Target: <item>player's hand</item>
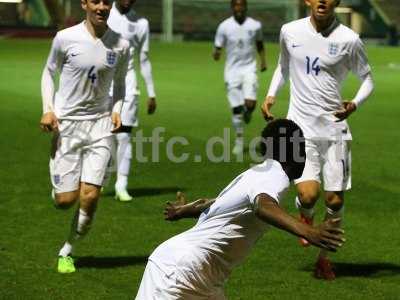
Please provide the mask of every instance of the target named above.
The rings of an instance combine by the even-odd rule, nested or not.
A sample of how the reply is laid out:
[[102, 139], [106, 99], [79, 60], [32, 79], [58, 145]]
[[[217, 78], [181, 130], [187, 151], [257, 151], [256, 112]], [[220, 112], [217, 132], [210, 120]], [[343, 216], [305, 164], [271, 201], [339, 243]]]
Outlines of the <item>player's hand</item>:
[[317, 247], [322, 248], [329, 251], [336, 252], [337, 248], [341, 247], [345, 240], [343, 237], [344, 231], [338, 227], [341, 220], [338, 218], [336, 219], [330, 219], [324, 222], [316, 227], [312, 227], [309, 232], [305, 237], [310, 243]]
[[156, 110], [157, 105], [156, 104], [156, 99], [153, 97], [152, 97], [148, 99], [147, 106], [147, 112], [149, 115], [153, 114]]
[[44, 114], [43, 115], [40, 122], [40, 128], [45, 132], [57, 132], [58, 130], [58, 120], [54, 112], [48, 112]]
[[212, 53], [213, 58], [215, 61], [219, 61], [221, 56], [221, 50], [216, 48], [215, 50], [214, 48], [213, 55]]
[[261, 108], [264, 118], [266, 121], [270, 121], [274, 119], [274, 115], [270, 112], [271, 108], [275, 102], [275, 97], [271, 96], [267, 96]]
[[267, 62], [262, 62], [260, 66], [260, 72], [264, 72], [267, 71], [268, 67], [266, 63]]
[[355, 111], [356, 111], [357, 107], [355, 103], [350, 101], [347, 101], [343, 102], [343, 108], [340, 110], [335, 112], [334, 115], [338, 120], [335, 122], [339, 122], [342, 121], [346, 119]]
[[186, 203], [185, 195], [182, 192], [178, 191], [176, 195], [176, 201], [172, 202], [167, 202], [164, 211], [164, 218], [165, 220], [174, 221], [181, 219], [183, 217], [183, 213], [182, 212]]
[[121, 118], [119, 113], [115, 112], [113, 112], [111, 117], [112, 119], [112, 123], [114, 127], [112, 131], [110, 132], [114, 133], [118, 133], [122, 126], [122, 123]]

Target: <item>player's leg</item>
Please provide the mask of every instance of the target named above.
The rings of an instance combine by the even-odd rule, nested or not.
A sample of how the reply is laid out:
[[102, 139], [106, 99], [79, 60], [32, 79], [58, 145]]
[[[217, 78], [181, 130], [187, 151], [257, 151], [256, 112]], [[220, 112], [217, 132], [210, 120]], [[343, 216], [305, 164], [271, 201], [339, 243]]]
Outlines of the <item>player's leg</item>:
[[[337, 224], [340, 228], [343, 222], [344, 204], [344, 191], [351, 189], [351, 159], [350, 142], [344, 141], [333, 141], [331, 142], [326, 142], [326, 149], [324, 157], [323, 174], [324, 180], [325, 198], [326, 210], [325, 219], [331, 219], [340, 218], [341, 222]], [[335, 274], [329, 259], [328, 258], [328, 251], [321, 250], [319, 254], [315, 272], [315, 277], [330, 280], [335, 279]]]
[[132, 199], [127, 190], [128, 184], [128, 179], [130, 171], [131, 166], [132, 152], [132, 148], [131, 137], [132, 127], [128, 126], [123, 126], [123, 132], [121, 132], [116, 135], [117, 143], [117, 152], [116, 150], [117, 158], [117, 179], [115, 185], [115, 199], [122, 201], [131, 201]]
[[[304, 181], [296, 184], [296, 187], [298, 194], [296, 198], [296, 206], [299, 211], [300, 215], [300, 221], [311, 226], [313, 223], [315, 211], [314, 213], [314, 207], [319, 197], [320, 187], [320, 182], [315, 180], [307, 180], [309, 181]], [[300, 245], [306, 247], [310, 245], [308, 241], [300, 237], [299, 241]]]
[[240, 155], [243, 153], [244, 141], [244, 126], [243, 121], [244, 105], [244, 101], [242, 89], [241, 85], [237, 84], [228, 83], [227, 86], [228, 99], [232, 110], [232, 124], [235, 134], [235, 140], [234, 147], [232, 151], [234, 155]]
[[243, 93], [245, 101], [244, 112], [243, 117], [246, 124], [250, 122], [252, 114], [256, 106], [257, 93], [258, 87], [258, 82], [256, 73], [248, 73], [244, 75], [243, 89]]
[[[334, 192], [330, 191], [325, 193], [325, 197], [326, 209], [325, 220], [338, 218], [342, 219], [343, 215], [344, 201], [344, 192]], [[336, 276], [335, 275], [332, 264], [328, 257], [328, 251], [324, 250], [320, 250], [315, 268], [314, 274], [316, 278], [328, 280], [334, 280]], [[337, 223], [339, 229], [341, 226], [341, 222]]]
[[[313, 224], [314, 212], [314, 208], [315, 204], [319, 197], [320, 191], [320, 169], [321, 171], [320, 160], [319, 147], [318, 143], [306, 140], [306, 152], [307, 156], [304, 170], [301, 178], [295, 180], [296, 187], [298, 192], [295, 202], [300, 214], [300, 220], [304, 223], [309, 224]], [[303, 239], [299, 239], [301, 246], [309, 246], [308, 240]]]
[[121, 118], [123, 126], [123, 132], [116, 134], [117, 144], [116, 154], [117, 158], [117, 180], [115, 184], [115, 199], [122, 201], [131, 201], [132, 199], [127, 190], [128, 186], [128, 179], [131, 167], [132, 153], [132, 143], [131, 135], [133, 127], [138, 127], [138, 94], [136, 90], [136, 78], [133, 70], [130, 70], [127, 75], [126, 80], [126, 84], [131, 92], [127, 93], [121, 113]]
[[[55, 207], [61, 209], [65, 209], [74, 205], [79, 198], [79, 183], [81, 171], [81, 154], [80, 139], [69, 135], [63, 137], [57, 136], [55, 142], [54, 140], [50, 164], [50, 171], [54, 194]], [[71, 259], [72, 245], [69, 237], [62, 247], [59, 252], [58, 267], [58, 271], [61, 273], [70, 273], [75, 271], [72, 258]], [[68, 128], [72, 130], [76, 124], [69, 124]], [[60, 126], [61, 136], [63, 133], [63, 127]]]
[[51, 147], [51, 156], [49, 164], [50, 176], [53, 189], [53, 196], [56, 208], [63, 209], [67, 209], [74, 205], [79, 195], [79, 187], [80, 167], [79, 163], [80, 159], [80, 154], [79, 150], [73, 150], [77, 145], [76, 141], [72, 141], [69, 138], [61, 137], [59, 133], [53, 135]]

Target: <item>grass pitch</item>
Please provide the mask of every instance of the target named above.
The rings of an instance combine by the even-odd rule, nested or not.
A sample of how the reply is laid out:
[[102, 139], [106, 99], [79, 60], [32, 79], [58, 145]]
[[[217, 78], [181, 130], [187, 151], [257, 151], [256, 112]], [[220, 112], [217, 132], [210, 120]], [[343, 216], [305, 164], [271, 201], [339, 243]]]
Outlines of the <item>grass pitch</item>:
[[[190, 227], [195, 221], [187, 220], [176, 223], [165, 223], [162, 217], [163, 203], [172, 199], [178, 189], [185, 191], [190, 199], [200, 196], [213, 197], [240, 172], [249, 167], [251, 163], [247, 156], [244, 162], [220, 163], [186, 161], [178, 164], [167, 161], [164, 142], [161, 146], [160, 162], [134, 163], [130, 183], [131, 191], [135, 198], [132, 203], [118, 203], [112, 199], [112, 188], [107, 188], [101, 200], [92, 231], [76, 248], [78, 272], [68, 275], [61, 275], [56, 272], [56, 259], [59, 248], [67, 235], [73, 211], [58, 211], [52, 206], [48, 171], [49, 135], [40, 132], [38, 124], [41, 114], [40, 77], [50, 46], [50, 40], [0, 40], [1, 57], [0, 80], [1, 101], [0, 120], [0, 188], [0, 299], [131, 299], [136, 293], [148, 256], [157, 245], [173, 235]], [[333, 282], [316, 281], [310, 275], [317, 252], [315, 248], [299, 248], [296, 238], [274, 229], [267, 233], [259, 242], [247, 261], [234, 271], [226, 286], [226, 295], [231, 299], [400, 299], [400, 248], [399, 169], [400, 165], [399, 116], [400, 50], [395, 48], [369, 47], [368, 51], [376, 83], [376, 91], [369, 101], [351, 117], [353, 137], [353, 190], [346, 195], [345, 227], [347, 243], [332, 259], [336, 262], [338, 279]], [[191, 144], [178, 150], [192, 154], [204, 154], [207, 139], [212, 136], [222, 136], [223, 128], [230, 126], [230, 113], [226, 99], [223, 81], [223, 64], [211, 61], [211, 43], [182, 43], [166, 44], [153, 42], [151, 52], [158, 102], [158, 112], [153, 116], [145, 115], [145, 93], [142, 94], [140, 121], [145, 134], [149, 135], [154, 127], [166, 127], [163, 137], [184, 136]], [[260, 104], [277, 60], [277, 45], [267, 45], [270, 70], [260, 76]], [[258, 134], [265, 124], [257, 111], [252, 122], [246, 129], [247, 139]], [[351, 98], [359, 87], [355, 77], [350, 77], [343, 89], [344, 98]], [[287, 109], [287, 86], [274, 109], [276, 116], [284, 116]], [[286, 198], [285, 206], [294, 214], [294, 194], [292, 190]], [[322, 200], [317, 207], [317, 221], [323, 217]], [[151, 145], [145, 145], [145, 153], [151, 153]]]

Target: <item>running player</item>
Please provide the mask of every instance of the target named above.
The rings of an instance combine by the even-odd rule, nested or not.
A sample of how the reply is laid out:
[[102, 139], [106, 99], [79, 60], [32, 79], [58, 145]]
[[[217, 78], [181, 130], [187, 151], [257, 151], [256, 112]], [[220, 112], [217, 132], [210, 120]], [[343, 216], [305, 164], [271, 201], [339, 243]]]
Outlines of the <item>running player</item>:
[[[79, 202], [77, 210], [72, 222], [70, 234], [59, 253], [58, 268], [59, 273], [70, 273], [76, 270], [71, 256], [74, 242], [87, 233], [95, 213], [106, 169], [111, 156], [113, 141], [112, 134], [121, 128], [120, 112], [125, 91], [125, 78], [129, 54], [129, 43], [107, 27], [107, 20], [112, 5], [112, 0], [82, 0], [81, 4], [86, 13], [86, 20], [77, 25], [58, 32], [53, 41], [49, 57], [43, 72], [41, 85], [43, 104], [43, 114], [40, 124], [43, 131], [54, 132], [54, 150], [50, 162], [50, 173], [57, 208], [66, 209]], [[57, 93], [55, 80], [57, 71], [60, 73], [59, 86]], [[109, 88], [114, 79], [113, 100], [109, 96]]]
[[[306, 140], [306, 147], [307, 159], [302, 177], [295, 181], [298, 192], [296, 203], [300, 211], [302, 221], [312, 225], [314, 214], [314, 206], [319, 196], [321, 181], [320, 177], [321, 171], [324, 183], [326, 210], [326, 219], [343, 218], [344, 196], [344, 191], [351, 189], [351, 157], [350, 142], [352, 138], [346, 119], [366, 100], [373, 90], [373, 83], [371, 71], [363, 45], [358, 35], [349, 28], [341, 24], [335, 14], [335, 9], [339, 4], [340, 0], [304, 0], [311, 9], [311, 16], [287, 24], [282, 27], [280, 35], [280, 45], [281, 51], [278, 66], [275, 72], [265, 101], [262, 108], [267, 119], [274, 118], [270, 110], [275, 101], [276, 95], [286, 80], [290, 77], [290, 102], [288, 114], [288, 118], [296, 122], [303, 129]], [[350, 70], [363, 82], [353, 101], [342, 101], [340, 93], [341, 85]], [[319, 254], [314, 273], [316, 277], [331, 280], [336, 277], [326, 251], [322, 250]], [[301, 244], [306, 247], [309, 243], [301, 238]]]
[[126, 81], [126, 88], [125, 99], [121, 114], [122, 124], [123, 124], [121, 132], [116, 135], [118, 144], [117, 151], [117, 180], [115, 186], [115, 198], [121, 201], [132, 201], [132, 196], [127, 192], [128, 182], [128, 177], [130, 170], [132, 155], [131, 133], [133, 128], [138, 126], [138, 103], [139, 93], [134, 66], [134, 62], [133, 58], [136, 53], [139, 58], [141, 74], [146, 84], [148, 97], [148, 114], [153, 114], [156, 109], [156, 98], [152, 74], [152, 68], [149, 56], [150, 33], [148, 20], [138, 15], [133, 9], [136, 0], [116, 0], [113, 5], [108, 22], [109, 27], [116, 32], [120, 33], [122, 37], [130, 42], [130, 56]]
[[177, 220], [182, 218], [199, 217], [197, 224], [192, 228], [170, 239], [158, 246], [149, 258], [136, 299], [140, 300], [155, 299], [225, 299], [223, 285], [234, 267], [242, 262], [267, 229], [271, 225], [307, 239], [310, 243], [328, 250], [334, 251], [343, 244], [342, 230], [334, 227], [339, 220], [329, 220], [316, 227], [309, 226], [288, 215], [280, 206], [280, 202], [291, 181], [301, 176], [304, 168], [305, 154], [304, 138], [300, 128], [292, 121], [280, 119], [272, 122], [263, 130], [262, 137], [261, 152], [266, 160], [241, 174], [232, 181], [219, 195], [216, 199], [201, 199], [185, 205], [184, 196], [178, 192], [177, 198], [180, 203], [167, 204], [164, 217], [168, 220]]
[[260, 22], [253, 19], [247, 16], [247, 0], [231, 0], [231, 7], [233, 16], [222, 22], [218, 27], [215, 38], [215, 46], [213, 54], [213, 59], [217, 61], [221, 58], [222, 49], [226, 47], [226, 57], [224, 77], [227, 91], [227, 95], [232, 111], [232, 124], [236, 135], [234, 148], [232, 152], [236, 155], [242, 154], [244, 145], [243, 136], [243, 122], [249, 123], [256, 104], [258, 84], [257, 75], [257, 64], [255, 51], [258, 52], [260, 59], [260, 68], [261, 72], [265, 71], [267, 67], [263, 42], [262, 26]]

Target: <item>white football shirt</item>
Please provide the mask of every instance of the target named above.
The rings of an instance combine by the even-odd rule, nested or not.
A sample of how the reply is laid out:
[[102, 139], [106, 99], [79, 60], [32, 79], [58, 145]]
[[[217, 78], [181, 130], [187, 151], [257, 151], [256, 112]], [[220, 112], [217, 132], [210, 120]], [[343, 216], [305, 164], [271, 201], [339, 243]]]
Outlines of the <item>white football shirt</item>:
[[351, 140], [351, 134], [346, 121], [338, 122], [333, 113], [342, 108], [341, 85], [350, 71], [361, 78], [371, 71], [362, 42], [357, 34], [349, 28], [341, 24], [326, 38], [317, 32], [311, 23], [310, 16], [284, 25], [281, 30], [280, 41], [281, 52], [279, 63], [283, 73], [290, 76], [290, 102], [288, 114], [288, 118], [296, 122], [302, 129], [306, 138], [313, 139], [323, 139], [334, 140], [338, 139]]
[[[111, 113], [113, 103], [124, 99], [125, 91], [125, 78], [129, 54], [129, 43], [121, 38], [120, 35], [108, 29], [102, 38], [94, 38], [89, 32], [84, 22], [58, 32], [53, 41], [50, 53], [45, 67], [54, 79], [56, 71], [60, 71], [59, 87], [54, 97], [54, 112], [59, 119], [82, 120], [96, 119]], [[109, 93], [110, 85], [114, 79], [114, 101], [110, 100]], [[42, 82], [42, 90], [47, 88], [48, 82]], [[45, 95], [50, 93], [42, 93]]]
[[[227, 278], [233, 268], [244, 260], [258, 239], [261, 238], [268, 226], [255, 215], [254, 209], [256, 196], [262, 193], [267, 194], [279, 202], [289, 186], [289, 179], [278, 161], [268, 160], [263, 163], [255, 166], [235, 178], [219, 195], [213, 205], [202, 213], [196, 225], [192, 228], [166, 241], [155, 250], [148, 259], [154, 263], [169, 276], [177, 271], [182, 273], [189, 272], [199, 277], [199, 281], [205, 283], [204, 290], [210, 290], [214, 286], [221, 286]], [[201, 286], [196, 286], [196, 289], [201, 289]]]
[[[114, 2], [107, 22], [109, 27], [116, 32], [120, 33], [122, 37], [130, 42], [130, 55], [128, 69], [130, 75], [129, 78], [126, 82], [126, 90], [129, 95], [133, 90], [137, 94], [139, 94], [137, 83], [136, 74], [134, 70], [134, 57], [135, 53], [145, 52], [149, 52], [150, 38], [150, 29], [148, 20], [136, 14], [136, 12], [132, 9], [126, 14], [121, 14], [117, 8], [115, 2]], [[155, 97], [154, 85], [152, 83], [152, 77], [150, 85], [146, 79], [147, 90], [149, 97]]]
[[262, 27], [261, 23], [252, 18], [247, 17], [243, 24], [239, 24], [232, 16], [221, 23], [218, 27], [215, 38], [215, 47], [226, 49], [225, 76], [225, 81], [229, 82], [235, 79], [238, 75], [244, 72], [256, 72], [257, 68], [256, 55], [256, 41], [263, 41]]

